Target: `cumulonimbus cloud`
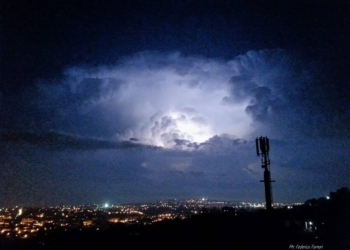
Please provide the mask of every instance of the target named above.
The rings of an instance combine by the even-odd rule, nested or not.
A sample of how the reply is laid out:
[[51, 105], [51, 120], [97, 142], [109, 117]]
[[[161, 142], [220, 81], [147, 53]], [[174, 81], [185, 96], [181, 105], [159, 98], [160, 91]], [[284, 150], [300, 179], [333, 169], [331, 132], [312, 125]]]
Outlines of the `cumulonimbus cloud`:
[[195, 143], [202, 143], [215, 135], [230, 134], [238, 138], [251, 139], [257, 135], [268, 134], [275, 138], [281, 138], [320, 134], [328, 124], [321, 125], [328, 122], [335, 126], [337, 120], [344, 120], [343, 116], [334, 121], [326, 120], [327, 115], [326, 111], [317, 109], [319, 97], [313, 86], [316, 80], [311, 69], [303, 62], [281, 50], [262, 50], [260, 51], [251, 51], [227, 61], [197, 57], [185, 57], [178, 53], [163, 54], [152, 52], [142, 52], [118, 61], [115, 65], [92, 68], [76, 67], [65, 70], [65, 80], [56, 86], [41, 84], [37, 85], [43, 97], [40, 102], [43, 109], [53, 108], [56, 130], [67, 131], [77, 134], [81, 133], [121, 140], [136, 138], [142, 143], [171, 148], [179, 145], [180, 140]]
[[[42, 96], [39, 106], [43, 109], [53, 108], [50, 112], [54, 114], [51, 124], [56, 127], [59, 122], [57, 130], [88, 134], [90, 130], [101, 135], [125, 140], [129, 137], [137, 138], [145, 143], [160, 146], [171, 147], [176, 145], [175, 140], [187, 140], [200, 143], [216, 135], [227, 133], [240, 138], [249, 137], [256, 129], [253, 122], [264, 122], [268, 129], [271, 124], [267, 120], [278, 122], [280, 117], [291, 110], [289, 101], [285, 94], [295, 93], [293, 85], [298, 86], [294, 77], [288, 57], [281, 51], [258, 51], [237, 57], [230, 61], [226, 61], [197, 57], [185, 57], [178, 53], [164, 54], [145, 52], [123, 59], [113, 66], [103, 66], [96, 68], [71, 68], [65, 71], [65, 80], [61, 83], [54, 86], [42, 84], [37, 85]], [[89, 127], [81, 121], [89, 122]]]
[[[72, 197], [71, 190], [81, 197], [91, 196], [97, 200], [104, 195], [119, 200], [141, 200], [145, 197], [192, 197], [205, 194], [225, 198], [241, 198], [252, 197], [248, 193], [255, 189], [256, 197], [263, 197], [263, 187], [259, 180], [262, 176], [259, 158], [255, 154], [254, 138], [261, 135], [270, 137], [271, 146], [272, 177], [276, 179], [276, 185], [297, 189], [308, 190], [301, 199], [312, 196], [316, 192], [327, 191], [348, 183], [346, 158], [349, 140], [328, 140], [320, 137], [326, 129], [340, 128], [346, 124], [346, 113], [340, 112], [332, 117], [326, 107], [341, 107], [323, 91], [317, 91], [317, 77], [305, 62], [299, 61], [282, 50], [251, 51], [227, 61], [196, 56], [186, 57], [178, 53], [163, 53], [145, 52], [125, 58], [110, 66], [69, 68], [64, 73], [64, 79], [54, 84], [43, 81], [37, 84], [37, 96], [31, 99], [30, 94], [24, 93], [32, 105], [36, 104], [36, 112], [28, 112], [27, 117], [33, 115], [32, 123], [21, 123], [21, 116], [14, 120], [22, 124], [23, 130], [36, 132], [2, 132], [1, 162], [5, 165], [0, 177], [5, 180], [3, 187], [5, 198], [17, 202], [12, 194], [22, 192], [21, 199], [26, 202], [26, 190], [35, 198], [45, 192], [57, 203], [52, 193], [63, 192], [65, 197]], [[281, 191], [276, 193], [276, 199], [295, 199], [292, 193], [288, 197]], [[313, 181], [321, 184], [316, 188], [309, 188]], [[36, 130], [24, 129], [33, 123]], [[316, 174], [322, 171], [328, 173], [326, 177]], [[30, 172], [30, 179], [26, 174], [16, 175]], [[45, 191], [46, 186], [51, 186], [50, 190]]]

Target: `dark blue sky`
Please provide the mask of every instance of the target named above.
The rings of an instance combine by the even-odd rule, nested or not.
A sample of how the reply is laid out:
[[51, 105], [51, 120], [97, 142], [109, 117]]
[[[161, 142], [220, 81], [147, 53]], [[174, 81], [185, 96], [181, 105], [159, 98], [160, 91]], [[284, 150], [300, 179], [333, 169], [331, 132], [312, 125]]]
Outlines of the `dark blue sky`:
[[350, 36], [349, 1], [266, 1], [259, 3], [252, 1], [12, 1], [1, 0], [1, 78], [0, 95], [1, 163], [0, 205], [38, 205], [144, 201], [168, 198], [205, 197], [221, 199], [263, 201], [262, 170], [255, 155], [253, 138], [266, 134], [271, 140], [272, 177], [277, 181], [274, 185], [275, 201], [303, 201], [309, 198], [325, 195], [330, 191], [350, 184], [349, 161], [350, 118], [349, 96]]

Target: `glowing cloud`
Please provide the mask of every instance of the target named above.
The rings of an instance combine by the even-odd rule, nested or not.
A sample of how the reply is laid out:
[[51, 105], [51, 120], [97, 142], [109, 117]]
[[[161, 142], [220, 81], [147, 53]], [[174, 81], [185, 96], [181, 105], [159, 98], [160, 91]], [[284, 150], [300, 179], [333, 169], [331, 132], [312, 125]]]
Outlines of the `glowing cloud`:
[[238, 101], [228, 104], [223, 101], [226, 96], [230, 95], [231, 89], [230, 79], [233, 73], [232, 68], [229, 63], [201, 58], [184, 58], [177, 53], [164, 56], [156, 55], [149, 53], [141, 53], [132, 58], [128, 58], [111, 68], [103, 67], [92, 70], [94, 71], [75, 68], [66, 71], [68, 85], [73, 93], [90, 93], [94, 88], [97, 95], [90, 95], [80, 106], [80, 112], [85, 114], [96, 110], [103, 110], [103, 119], [113, 122], [126, 121], [123, 131], [116, 131], [115, 138], [125, 140], [135, 137], [143, 142], [158, 146], [171, 147], [176, 144], [174, 140], [179, 139], [199, 143], [203, 142], [216, 135], [227, 133], [243, 138], [250, 130], [249, 126], [252, 120], [244, 110], [250, 100]]
[[319, 97], [305, 98], [305, 90], [313, 81], [312, 72], [299, 61], [280, 50], [263, 50], [261, 51], [250, 51], [229, 61], [196, 57], [185, 57], [178, 53], [162, 54], [151, 52], [143, 52], [123, 59], [111, 66], [103, 66], [95, 68], [70, 68], [65, 71], [65, 81], [55, 86], [42, 84], [38, 85], [45, 97], [41, 99], [41, 108], [54, 107], [56, 121], [50, 123], [61, 124], [58, 128], [49, 128], [76, 134], [91, 135], [108, 139], [127, 140], [134, 137], [142, 143], [170, 148], [180, 144], [179, 142], [199, 143], [204, 142], [216, 135], [229, 134], [236, 138], [251, 139], [262, 134], [272, 134], [275, 139], [283, 139], [289, 136], [298, 137], [322, 132], [322, 121], [329, 116], [321, 110], [315, 110]]

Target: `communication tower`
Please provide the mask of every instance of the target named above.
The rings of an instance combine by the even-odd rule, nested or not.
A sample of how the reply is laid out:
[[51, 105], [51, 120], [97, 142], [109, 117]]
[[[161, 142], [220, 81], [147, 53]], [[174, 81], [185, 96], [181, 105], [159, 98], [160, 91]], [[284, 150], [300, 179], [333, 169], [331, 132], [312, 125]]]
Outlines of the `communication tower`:
[[261, 155], [261, 163], [262, 163], [261, 167], [264, 168], [264, 179], [259, 182], [264, 182], [265, 190], [266, 207], [267, 211], [272, 209], [273, 200], [272, 193], [272, 189], [271, 182], [276, 182], [272, 180], [271, 179], [270, 169], [269, 148], [270, 148], [269, 143], [269, 139], [266, 137], [258, 137], [260, 138], [256, 138], [256, 148], [257, 156], [260, 157]]

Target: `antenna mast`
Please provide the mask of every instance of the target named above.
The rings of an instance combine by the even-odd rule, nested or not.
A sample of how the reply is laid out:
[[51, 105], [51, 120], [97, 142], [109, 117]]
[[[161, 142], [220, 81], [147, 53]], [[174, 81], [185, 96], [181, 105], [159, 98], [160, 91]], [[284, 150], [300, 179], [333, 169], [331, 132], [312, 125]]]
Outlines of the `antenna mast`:
[[269, 139], [266, 137], [259, 137], [261, 138], [256, 138], [256, 148], [257, 156], [260, 157], [261, 155], [261, 163], [262, 163], [261, 167], [264, 168], [264, 179], [259, 182], [264, 182], [265, 190], [266, 207], [267, 211], [272, 209], [273, 200], [272, 195], [272, 189], [271, 182], [276, 182], [272, 180], [271, 181], [270, 169], [269, 148]]

